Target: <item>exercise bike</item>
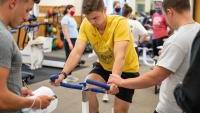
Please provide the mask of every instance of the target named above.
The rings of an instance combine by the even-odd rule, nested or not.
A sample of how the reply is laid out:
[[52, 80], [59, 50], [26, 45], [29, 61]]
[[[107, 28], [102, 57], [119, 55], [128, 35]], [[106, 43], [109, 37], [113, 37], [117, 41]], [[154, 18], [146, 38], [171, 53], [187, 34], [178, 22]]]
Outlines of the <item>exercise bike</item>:
[[[43, 53], [44, 49], [45, 49], [43, 45], [47, 39], [43, 37], [39, 37], [35, 39], [33, 38], [35, 37], [34, 32], [38, 31], [36, 29], [36, 28], [42, 25], [46, 25], [48, 23], [33, 23], [30, 21], [34, 21], [36, 19], [30, 19], [29, 22], [29, 24], [24, 24], [19, 26], [15, 28], [10, 30], [12, 34], [18, 31], [17, 39], [17, 43], [20, 49], [20, 39], [22, 29], [24, 29], [25, 33], [24, 37], [22, 41], [22, 48], [24, 49], [21, 49], [22, 58], [23, 66], [25, 66], [32, 70], [34, 70], [42, 67], [43, 55], [44, 57]], [[22, 79], [24, 82], [28, 82], [28, 81], [33, 79], [34, 78], [34, 74], [27, 71], [22, 71]], [[27, 38], [28, 35], [28, 40]], [[27, 41], [29, 42], [26, 42]]]
[[[89, 105], [87, 91], [89, 91], [97, 93], [101, 93], [105, 94], [107, 89], [108, 91], [110, 88], [110, 86], [104, 83], [103, 83], [96, 81], [88, 79], [84, 82], [82, 82], [77, 84], [65, 83], [61, 82], [60, 85], [61, 86], [67, 88], [75, 89], [77, 90], [81, 90], [82, 92], [82, 113], [89, 113]], [[50, 77], [50, 81], [53, 82], [58, 78], [58, 76], [56, 73], [55, 75], [51, 75]], [[95, 85], [93, 86], [97, 86], [100, 88], [88, 88], [87, 86], [88, 84]]]

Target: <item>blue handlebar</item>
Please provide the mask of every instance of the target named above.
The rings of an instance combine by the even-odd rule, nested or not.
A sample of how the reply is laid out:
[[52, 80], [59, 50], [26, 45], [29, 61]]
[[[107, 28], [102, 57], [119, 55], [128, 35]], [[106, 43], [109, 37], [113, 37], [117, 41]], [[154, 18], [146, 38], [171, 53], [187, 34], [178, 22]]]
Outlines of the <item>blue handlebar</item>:
[[[77, 84], [73, 84], [65, 83], [61, 82], [60, 85], [61, 86], [68, 88], [76, 89], [81, 90], [83, 89], [83, 85]], [[56, 79], [58, 79], [58, 75], [56, 74], [54, 74], [50, 76], [50, 80], [51, 82], [55, 82]]]
[[60, 86], [62, 86], [68, 88], [76, 89], [79, 90], [83, 90], [83, 86], [79, 84], [75, 84], [63, 83], [61, 81]]
[[55, 82], [56, 79], [58, 79], [58, 74], [54, 74], [50, 75], [50, 80], [51, 82]]
[[93, 92], [100, 93], [106, 93], [106, 91], [102, 89], [94, 88], [89, 88], [88, 90]]
[[110, 88], [110, 86], [104, 83], [99, 82], [88, 79], [87, 78], [86, 83], [98, 86], [98, 87], [105, 88], [103, 89], [109, 90]]
[[[75, 84], [65, 83], [61, 82], [60, 85], [60, 86], [64, 87], [69, 88], [80, 90], [90, 91], [98, 93], [105, 93], [107, 92], [103, 89], [109, 90], [110, 88], [111, 87], [107, 85], [107, 84], [91, 80], [87, 79], [89, 80], [86, 80], [86, 83], [98, 86], [102, 88], [103, 88], [105, 89], [93, 88], [85, 88], [87, 87], [82, 84]], [[58, 79], [58, 74], [54, 74], [50, 76], [50, 80], [51, 82], [55, 82], [56, 79]]]

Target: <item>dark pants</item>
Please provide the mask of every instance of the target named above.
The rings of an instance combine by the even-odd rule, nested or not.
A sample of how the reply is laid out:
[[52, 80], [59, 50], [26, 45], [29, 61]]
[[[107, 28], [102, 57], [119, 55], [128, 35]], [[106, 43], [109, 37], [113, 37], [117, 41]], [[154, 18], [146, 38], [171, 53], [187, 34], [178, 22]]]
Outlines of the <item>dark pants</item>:
[[159, 49], [156, 47], [162, 46], [164, 42], [163, 39], [167, 38], [168, 37], [164, 37], [157, 39], [153, 39], [152, 43], [153, 41], [153, 50], [154, 56], [159, 56], [159, 55], [158, 52], [159, 54]]
[[[66, 56], [66, 60], [67, 60], [71, 51], [69, 47], [69, 45], [66, 39], [64, 39], [64, 47]], [[71, 38], [71, 41], [74, 47], [76, 40], [76, 38]], [[71, 73], [72, 72], [68, 73], [71, 74]]]
[[[64, 46], [66, 57], [66, 61], [71, 51], [69, 47], [69, 45], [66, 39], [64, 39]], [[76, 38], [71, 38], [71, 41], [74, 47], [76, 40]]]
[[158, 113], [155, 109], [154, 113]]

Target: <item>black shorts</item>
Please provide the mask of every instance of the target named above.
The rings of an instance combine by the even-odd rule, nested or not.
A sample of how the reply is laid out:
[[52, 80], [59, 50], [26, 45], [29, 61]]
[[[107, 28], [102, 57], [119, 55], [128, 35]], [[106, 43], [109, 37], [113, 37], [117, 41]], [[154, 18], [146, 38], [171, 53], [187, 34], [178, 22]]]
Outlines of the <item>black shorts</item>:
[[154, 113], [158, 113], [155, 109]]
[[[119, 97], [117, 98], [121, 99], [127, 102], [132, 103], [132, 98], [134, 94], [134, 89], [130, 89], [119, 87], [119, 93], [114, 96]], [[100, 75], [106, 82], [108, 81], [109, 77], [112, 72], [106, 70], [98, 63], [97, 62], [94, 66], [94, 67], [90, 73], [90, 74], [93, 73]], [[138, 72], [134, 73], [132, 73], [122, 72], [121, 78], [122, 77], [124, 79], [138, 77], [139, 75], [139, 73]]]

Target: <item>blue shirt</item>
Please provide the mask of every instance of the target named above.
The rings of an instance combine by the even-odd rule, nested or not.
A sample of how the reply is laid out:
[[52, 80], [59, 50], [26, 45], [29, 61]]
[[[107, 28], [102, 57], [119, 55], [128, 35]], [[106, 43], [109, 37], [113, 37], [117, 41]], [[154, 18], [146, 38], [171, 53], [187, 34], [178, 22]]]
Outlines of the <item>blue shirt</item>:
[[77, 38], [78, 35], [77, 24], [74, 18], [67, 15], [65, 15], [61, 20], [61, 26], [67, 26], [69, 31], [68, 30], [70, 38]]

